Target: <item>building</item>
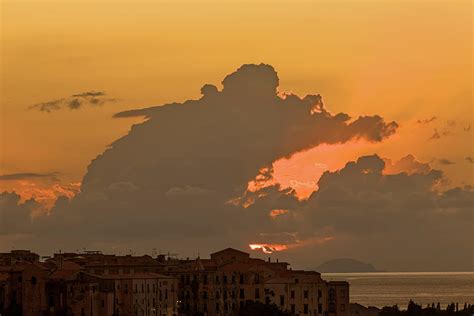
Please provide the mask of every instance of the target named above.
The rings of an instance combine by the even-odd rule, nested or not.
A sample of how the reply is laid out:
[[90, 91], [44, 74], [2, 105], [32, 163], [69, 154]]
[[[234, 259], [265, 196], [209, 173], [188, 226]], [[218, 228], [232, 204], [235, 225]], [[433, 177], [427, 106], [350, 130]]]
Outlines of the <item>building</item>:
[[[230, 248], [210, 254], [210, 258], [179, 259], [162, 256], [127, 256], [107, 255], [99, 252], [67, 253], [56, 254], [44, 262], [38, 262], [35, 256], [26, 256], [4, 261], [0, 267], [0, 313], [9, 315], [79, 316], [171, 316], [186, 315], [231, 316], [238, 315], [239, 310], [251, 302], [274, 305], [281, 310], [297, 315], [328, 316], [349, 316], [349, 286], [347, 282], [328, 282], [322, 279], [320, 273], [313, 271], [291, 270], [288, 263], [254, 258], [248, 253]], [[374, 316], [370, 315], [353, 315], [358, 316]]]
[[[177, 276], [179, 280], [179, 290], [180, 312], [184, 315], [199, 313], [206, 315], [236, 315], [248, 300], [265, 304], [275, 304], [279, 309], [299, 315], [336, 315], [348, 316], [349, 300], [349, 286], [347, 282], [327, 282], [322, 279], [320, 273], [312, 271], [288, 270], [288, 263], [266, 261], [261, 259], [251, 258], [249, 254], [232, 248], [212, 253], [209, 259], [198, 259], [185, 262], [171, 262], [165, 268], [167, 274]], [[329, 288], [338, 293], [334, 292], [336, 299], [329, 301]], [[330, 313], [330, 303], [333, 308]]]
[[7, 253], [0, 253], [0, 265], [10, 265], [14, 264], [18, 262], [31, 262], [29, 263], [38, 262], [39, 260], [39, 255], [28, 250], [12, 250], [11, 252]]

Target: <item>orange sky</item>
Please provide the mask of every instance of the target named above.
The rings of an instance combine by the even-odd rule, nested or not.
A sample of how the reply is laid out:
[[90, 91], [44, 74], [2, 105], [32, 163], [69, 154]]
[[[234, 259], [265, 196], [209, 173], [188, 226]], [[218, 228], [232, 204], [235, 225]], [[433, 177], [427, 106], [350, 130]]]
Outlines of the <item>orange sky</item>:
[[[228, 1], [120, 1], [20, 1], [4, 0], [1, 9], [0, 174], [23, 173], [56, 173], [62, 186], [80, 182], [89, 162], [114, 140], [125, 134], [135, 121], [110, 118], [118, 111], [199, 97], [200, 87], [205, 83], [219, 84], [223, 77], [244, 63], [263, 62], [273, 65], [280, 75], [280, 90], [300, 94], [321, 93], [328, 109], [334, 112], [342, 111], [351, 115], [378, 114], [401, 124], [397, 135], [379, 144], [356, 143], [318, 148], [275, 164], [275, 177], [284, 184], [301, 187], [314, 182], [322, 171], [336, 169], [361, 155], [374, 153], [396, 160], [409, 153], [445, 171], [452, 184], [473, 184], [472, 166], [464, 158], [474, 156], [472, 131], [464, 131], [474, 124], [472, 108], [472, 1], [317, 1], [284, 0]], [[116, 101], [99, 106], [75, 110], [63, 109], [49, 114], [27, 108], [32, 105], [90, 90], [104, 91]], [[1, 180], [0, 190], [17, 190], [27, 195], [32, 185], [47, 190], [54, 188], [34, 180], [28, 183]], [[420, 125], [417, 121], [437, 116], [433, 122]], [[429, 140], [435, 129], [441, 135], [440, 139]], [[455, 163], [443, 166], [439, 159], [446, 159]]]

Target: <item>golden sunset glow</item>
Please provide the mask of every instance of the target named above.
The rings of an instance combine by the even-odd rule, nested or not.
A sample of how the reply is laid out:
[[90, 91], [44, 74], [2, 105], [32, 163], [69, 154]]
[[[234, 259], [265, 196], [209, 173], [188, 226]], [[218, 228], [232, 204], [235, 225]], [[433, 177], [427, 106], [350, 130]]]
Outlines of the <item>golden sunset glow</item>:
[[268, 243], [259, 243], [249, 244], [249, 248], [252, 250], [257, 250], [261, 251], [266, 254], [271, 254], [275, 252], [279, 252], [291, 249], [299, 248], [312, 245], [319, 245], [324, 244], [331, 241], [335, 239], [333, 236], [327, 236], [325, 237], [316, 237], [303, 240], [298, 240], [293, 243], [284, 244]]
[[[474, 181], [473, 51], [473, 1], [381, 0], [243, 0], [68, 1], [4, 0], [1, 5], [0, 129], [0, 204], [11, 213], [0, 213], [0, 219], [18, 215], [18, 224], [5, 220], [0, 247], [11, 248], [43, 235], [56, 243], [57, 237], [45, 232], [60, 226], [62, 235], [86, 226], [91, 229], [65, 246], [130, 249], [133, 242], [144, 248], [176, 240], [176, 235], [190, 237], [177, 245], [178, 251], [199, 251], [198, 243], [207, 240], [209, 247], [221, 248], [224, 239], [264, 254], [300, 252], [306, 260], [315, 248], [338, 256], [349, 250], [368, 259], [374, 253], [388, 251], [380, 241], [404, 246], [408, 240], [419, 239], [421, 249], [430, 238], [417, 238], [417, 227], [429, 222], [432, 235], [454, 235], [439, 252], [456, 248], [464, 240], [472, 197]], [[437, 250], [418, 260], [431, 263]], [[447, 255], [438, 266], [454, 266]], [[412, 234], [398, 236], [399, 229], [413, 229]], [[391, 253], [382, 256], [390, 266], [394, 260]], [[456, 214], [448, 220], [444, 214]]]

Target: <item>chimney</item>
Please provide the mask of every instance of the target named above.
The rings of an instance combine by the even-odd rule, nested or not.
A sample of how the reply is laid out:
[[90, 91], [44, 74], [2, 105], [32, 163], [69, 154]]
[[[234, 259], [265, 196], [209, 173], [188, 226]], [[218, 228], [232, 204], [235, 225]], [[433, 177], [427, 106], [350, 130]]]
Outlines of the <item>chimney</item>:
[[58, 269], [62, 269], [63, 267], [63, 253], [62, 255], [61, 251], [59, 251], [58, 260]]

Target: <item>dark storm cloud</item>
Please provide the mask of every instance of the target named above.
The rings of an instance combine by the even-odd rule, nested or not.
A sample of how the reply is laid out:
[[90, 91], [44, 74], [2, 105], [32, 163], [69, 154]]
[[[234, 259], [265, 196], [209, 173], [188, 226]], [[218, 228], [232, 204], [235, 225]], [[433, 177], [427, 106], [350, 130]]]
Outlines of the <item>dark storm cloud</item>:
[[[59, 198], [50, 215], [35, 219], [31, 231], [38, 238], [29, 242], [66, 249], [89, 247], [127, 247], [142, 251], [159, 246], [185, 254], [230, 246], [246, 248], [249, 242], [287, 242], [307, 244], [309, 248], [293, 249], [291, 262], [313, 263], [325, 256], [340, 257], [358, 252], [374, 258], [381, 251], [382, 260], [404, 266], [399, 257], [412, 243], [397, 238], [413, 238], [418, 247], [423, 239], [427, 248], [417, 251], [409, 250], [416, 264], [438, 265], [446, 268], [450, 262], [423, 259], [437, 246], [437, 254], [448, 255], [461, 235], [465, 236], [467, 222], [457, 222], [458, 216], [469, 218], [467, 203], [452, 199], [470, 200], [473, 192], [465, 188], [451, 194], [434, 192], [432, 187], [442, 179], [442, 173], [408, 155], [391, 165], [393, 175], [384, 174], [386, 163], [377, 156], [363, 157], [338, 171], [325, 173], [319, 182], [319, 189], [307, 201], [299, 201], [292, 190], [274, 185], [255, 192], [247, 192], [247, 183], [260, 173], [267, 180], [272, 178], [272, 161], [323, 144], [340, 144], [356, 139], [379, 142], [394, 134], [399, 126], [394, 122], [387, 122], [378, 115], [353, 118], [344, 113], [332, 114], [325, 109], [321, 96], [315, 94], [302, 97], [292, 94], [281, 97], [277, 92], [279, 77], [270, 65], [245, 65], [224, 79], [221, 92], [213, 85], [203, 85], [201, 99], [117, 113], [116, 117], [145, 116], [147, 121], [133, 126], [129, 133], [115, 142], [89, 164], [80, 192], [74, 199]], [[312, 247], [324, 247], [320, 240], [332, 240], [322, 254]], [[275, 209], [287, 210], [273, 219], [268, 213]], [[437, 230], [455, 236], [442, 240]], [[461, 250], [472, 245], [464, 243]]]
[[22, 180], [43, 178], [54, 180], [52, 181], [57, 181], [59, 180], [56, 173], [13, 173], [11, 174], [4, 174], [0, 175], [0, 180]]
[[94, 106], [116, 101], [115, 99], [111, 98], [106, 98], [106, 93], [101, 91], [89, 91], [75, 94], [74, 94], [69, 97], [54, 100], [35, 104], [29, 107], [29, 109], [36, 109], [48, 113], [65, 108], [72, 110], [76, 110], [86, 105]]
[[[384, 265], [393, 269], [397, 266], [404, 269], [455, 269], [459, 270], [472, 269], [472, 258], [473, 244], [472, 239], [474, 192], [470, 187], [452, 189], [445, 192], [437, 192], [433, 189], [442, 179], [442, 172], [434, 169], [427, 173], [399, 174], [387, 175], [383, 173], [385, 163], [377, 155], [358, 158], [357, 162], [350, 162], [342, 170], [324, 173], [318, 184], [319, 190], [312, 195], [305, 210], [318, 226], [332, 226], [337, 237], [337, 231], [342, 235], [350, 236], [353, 243], [359, 245], [357, 251], [361, 251], [364, 243], [367, 249], [376, 250], [378, 258], [384, 258]], [[403, 262], [410, 257], [409, 265]], [[439, 252], [444, 253], [443, 258], [439, 258]], [[439, 262], [430, 264], [430, 260]]]
[[13, 192], [2, 192], [0, 195], [0, 237], [3, 235], [23, 233], [28, 233], [31, 229], [31, 214], [35, 208], [39, 207], [38, 203], [32, 199], [28, 200], [24, 202], [20, 202], [20, 196]]

